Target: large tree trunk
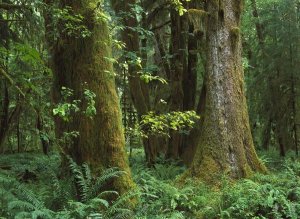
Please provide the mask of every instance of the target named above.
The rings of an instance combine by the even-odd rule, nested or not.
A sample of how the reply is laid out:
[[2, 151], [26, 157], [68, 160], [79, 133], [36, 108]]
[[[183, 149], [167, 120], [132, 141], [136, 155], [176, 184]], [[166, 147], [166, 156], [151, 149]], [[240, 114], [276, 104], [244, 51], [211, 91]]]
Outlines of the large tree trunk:
[[[52, 66], [54, 79], [53, 86], [53, 95], [54, 103], [56, 104], [62, 101], [61, 90], [63, 86], [74, 90], [74, 99], [78, 99], [82, 100], [82, 107], [86, 106], [83, 93], [85, 88], [89, 89], [96, 94], [95, 105], [97, 112], [95, 116], [91, 119], [82, 113], [72, 113], [72, 121], [66, 122], [57, 117], [55, 118], [56, 132], [58, 138], [62, 138], [65, 132], [70, 132], [75, 131], [79, 132], [79, 136], [73, 139], [73, 141], [63, 146], [63, 152], [68, 155], [79, 164], [86, 163], [90, 166], [95, 175], [99, 174], [99, 171], [109, 167], [117, 167], [126, 172], [127, 174], [121, 177], [114, 179], [111, 185], [112, 188], [122, 193], [126, 192], [134, 186], [132, 180], [125, 150], [125, 144], [120, 111], [119, 102], [115, 87], [115, 82], [112, 63], [107, 57], [111, 57], [111, 51], [109, 35], [109, 31], [105, 19], [96, 14], [101, 13], [96, 7], [98, 1], [86, 0], [60, 0], [60, 8], [71, 7], [74, 13], [81, 14], [84, 18], [83, 23], [91, 33], [91, 36], [84, 38], [80, 35], [76, 36], [72, 36], [63, 31], [63, 22], [59, 28], [60, 38], [53, 42], [49, 40], [52, 56], [51, 64]], [[45, 16], [46, 23], [50, 19], [49, 14]], [[49, 28], [49, 24], [45, 26]]]
[[250, 129], [244, 87], [244, 79], [241, 58], [240, 21], [240, 16], [242, 8], [242, 0], [226, 0], [222, 1], [207, 1], [208, 18], [207, 37], [207, 59], [206, 102], [202, 132], [199, 140], [196, 154], [191, 167], [188, 173], [193, 176], [201, 178], [204, 180], [212, 181], [217, 180], [220, 174], [226, 174], [233, 178], [247, 177], [254, 171], [266, 171], [266, 168], [262, 165], [257, 156], [255, 150]]

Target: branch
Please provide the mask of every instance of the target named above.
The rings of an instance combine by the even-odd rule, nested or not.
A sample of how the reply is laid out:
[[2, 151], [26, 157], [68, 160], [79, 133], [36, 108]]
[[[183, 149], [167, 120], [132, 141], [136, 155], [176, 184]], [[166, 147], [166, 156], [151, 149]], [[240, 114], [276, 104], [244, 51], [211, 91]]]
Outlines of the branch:
[[25, 95], [22, 90], [18, 87], [11, 77], [1, 68], [0, 69], [0, 74], [2, 74], [10, 83], [11, 84], [14, 86], [15, 86], [15, 87], [22, 96], [25, 97]]
[[167, 21], [166, 22], [162, 24], [151, 28], [150, 31], [152, 31], [162, 28], [166, 25], [170, 24], [171, 22], [171, 20]]
[[10, 4], [6, 3], [0, 3], [0, 9], [7, 10], [11, 10], [25, 8], [25, 6], [19, 5]]
[[152, 12], [149, 13], [147, 17], [147, 23], [150, 24], [157, 15], [159, 13], [163, 10], [165, 10], [169, 5], [168, 1], [167, 3], [165, 3], [153, 9]]
[[25, 20], [17, 19], [0, 19], [0, 22], [25, 22]]

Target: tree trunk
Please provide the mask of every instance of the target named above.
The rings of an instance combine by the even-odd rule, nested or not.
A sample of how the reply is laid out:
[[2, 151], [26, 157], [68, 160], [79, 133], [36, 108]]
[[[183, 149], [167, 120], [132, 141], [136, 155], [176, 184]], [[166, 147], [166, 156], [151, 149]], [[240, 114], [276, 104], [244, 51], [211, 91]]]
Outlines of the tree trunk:
[[2, 81], [3, 87], [3, 96], [1, 102], [2, 102], [0, 120], [0, 153], [3, 153], [4, 149], [4, 141], [5, 141], [8, 129], [9, 111], [9, 96], [7, 84], [5, 80]]
[[272, 120], [271, 118], [267, 120], [264, 129], [263, 134], [262, 145], [265, 150], [268, 150], [269, 148], [271, 138], [272, 124]]
[[188, 136], [186, 140], [186, 144], [183, 152], [181, 156], [181, 158], [183, 161], [185, 165], [189, 166], [191, 165], [194, 158], [198, 143], [201, 138], [202, 130], [203, 128], [204, 116], [206, 101], [206, 94], [207, 90], [206, 86], [205, 77], [203, 83], [202, 87], [196, 112], [198, 116], [199, 114], [200, 116], [200, 120], [195, 125]]
[[[115, 0], [111, 0], [112, 6], [115, 11], [122, 19], [122, 23], [125, 27], [121, 34], [122, 41], [125, 43], [127, 52], [135, 53], [137, 56], [141, 55], [140, 46], [139, 34], [134, 28], [138, 27], [138, 22], [136, 17], [132, 10], [133, 5], [136, 4], [136, 0], [129, 0], [123, 1]], [[132, 100], [135, 108], [136, 108], [139, 118], [143, 115], [147, 114], [151, 109], [150, 102], [149, 89], [147, 84], [140, 79], [139, 71], [141, 71], [141, 67], [136, 64], [131, 62], [130, 58], [128, 61], [129, 66], [128, 70], [128, 74], [129, 86]], [[150, 135], [147, 139], [143, 139], [143, 143], [146, 159], [149, 166], [153, 165], [156, 159], [157, 155], [157, 145], [158, 141], [156, 136]]]
[[222, 173], [234, 178], [248, 177], [254, 171], [259, 171], [263, 172], [267, 170], [259, 160], [255, 151], [250, 128], [245, 95], [244, 80], [241, 57], [240, 22], [240, 16], [242, 8], [242, 0], [225, 0], [221, 2], [213, 0], [206, 3], [208, 12], [207, 43], [207, 59], [206, 102], [202, 132], [194, 160], [188, 174], [202, 179], [208, 181], [213, 181], [218, 180]]
[[[172, 68], [170, 74], [170, 89], [171, 93], [170, 102], [170, 111], [183, 111], [184, 102], [184, 98], [183, 81], [184, 74], [187, 70], [187, 64], [188, 34], [188, 24], [187, 15], [180, 16], [175, 9], [171, 9], [170, 15], [171, 17], [171, 39], [170, 54], [172, 54], [171, 63]], [[169, 144], [166, 156], [168, 158], [178, 159], [180, 156], [180, 152], [182, 145], [183, 139], [181, 134], [177, 131], [171, 130]]]
[[[82, 100], [82, 107], [86, 106], [83, 93], [85, 88], [89, 89], [96, 94], [95, 100], [96, 114], [92, 119], [81, 113], [73, 113], [71, 121], [66, 122], [56, 116], [55, 122], [57, 138], [62, 138], [65, 132], [77, 131], [80, 135], [72, 139], [70, 143], [63, 146], [63, 152], [79, 164], [86, 163], [90, 166], [94, 174], [98, 175], [100, 170], [110, 167], [117, 167], [126, 172], [127, 174], [112, 181], [111, 188], [117, 190], [121, 194], [134, 187], [129, 169], [125, 147], [125, 142], [121, 120], [121, 116], [118, 97], [116, 92], [114, 75], [112, 62], [106, 57], [111, 57], [111, 51], [108, 26], [106, 20], [98, 15], [101, 9], [96, 8], [97, 1], [87, 0], [78, 1], [76, 0], [60, 0], [60, 8], [71, 7], [73, 12], [77, 14], [81, 14], [84, 18], [83, 23], [92, 34], [84, 38], [79, 34], [78, 36], [70, 35], [63, 31], [64, 26], [58, 26], [59, 30], [60, 38], [50, 44], [52, 56], [51, 64], [52, 66], [54, 79], [53, 86], [53, 99], [55, 104], [62, 102], [61, 89], [63, 86], [74, 90], [74, 99]], [[45, 18], [46, 22], [50, 20], [49, 13]], [[45, 27], [49, 27], [49, 22]]]
[[261, 48], [259, 48], [263, 51], [262, 52], [264, 52], [263, 50], [264, 46], [264, 35], [263, 30], [264, 28], [260, 21], [259, 17], [259, 13], [258, 12], [256, 0], [251, 0], [252, 13], [254, 18], [256, 19], [255, 25], [256, 27], [257, 37], [259, 41], [259, 44]]

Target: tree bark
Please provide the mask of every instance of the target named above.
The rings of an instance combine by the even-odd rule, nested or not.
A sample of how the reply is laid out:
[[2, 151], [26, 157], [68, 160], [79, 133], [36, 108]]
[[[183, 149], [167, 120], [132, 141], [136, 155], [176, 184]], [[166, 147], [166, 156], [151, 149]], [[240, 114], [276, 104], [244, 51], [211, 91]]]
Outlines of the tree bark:
[[[170, 74], [170, 90], [171, 94], [170, 99], [170, 111], [183, 111], [184, 102], [184, 98], [183, 79], [185, 72], [187, 72], [187, 63], [188, 39], [188, 24], [187, 15], [180, 16], [175, 9], [171, 8], [170, 14], [171, 18], [171, 39], [170, 54], [172, 54], [171, 63], [172, 68]], [[170, 138], [166, 158], [178, 159], [180, 156], [180, 151], [182, 147], [183, 139], [182, 135], [174, 130], [170, 130]]]
[[[92, 119], [81, 113], [73, 113], [71, 121], [67, 122], [58, 117], [55, 118], [56, 134], [58, 138], [62, 138], [66, 132], [78, 131], [79, 136], [73, 139], [70, 143], [63, 146], [63, 153], [70, 156], [77, 164], [87, 163], [91, 168], [93, 173], [97, 176], [101, 170], [110, 167], [117, 167], [127, 173], [121, 177], [113, 179], [111, 186], [112, 188], [122, 194], [134, 187], [129, 168], [127, 156], [125, 149], [125, 142], [121, 120], [121, 116], [118, 98], [115, 87], [115, 81], [112, 62], [106, 57], [111, 57], [111, 45], [107, 23], [105, 19], [97, 16], [101, 9], [97, 8], [97, 1], [89, 0], [78, 1], [76, 0], [60, 0], [60, 8], [71, 7], [74, 13], [81, 14], [84, 18], [83, 23], [92, 34], [87, 37], [69, 35], [63, 31], [64, 27], [59, 25], [59, 30], [60, 38], [50, 45], [52, 57], [51, 64], [54, 78], [53, 85], [53, 99], [55, 104], [62, 102], [61, 89], [63, 86], [74, 90], [74, 99], [84, 100], [83, 90], [86, 88], [92, 91], [96, 94], [95, 105], [97, 112]], [[50, 16], [46, 14], [46, 21], [51, 21]], [[82, 100], [82, 108], [86, 105]], [[45, 26], [49, 28], [50, 22]], [[52, 1], [47, 0], [49, 4]]]
[[[257, 37], [259, 41], [259, 44], [261, 48], [262, 51], [264, 47], [264, 35], [263, 30], [264, 28], [259, 18], [259, 14], [258, 12], [256, 0], [251, 0], [252, 13], [254, 18], [256, 18], [255, 26], [256, 26]], [[263, 50], [262, 52], [264, 52]]]
[[[13, 127], [13, 126], [18, 120], [23, 110], [26, 100], [24, 97], [20, 97], [22, 98], [19, 98], [13, 110], [9, 113], [8, 118], [5, 118], [5, 125], [3, 122], [3, 128], [1, 123], [1, 130], [0, 137], [1, 135], [0, 142], [0, 152], [4, 153], [4, 144], [8, 135]], [[29, 90], [27, 93], [28, 93], [31, 91]], [[5, 116], [7, 116], [6, 114]]]
[[3, 93], [1, 110], [0, 121], [0, 153], [3, 153], [4, 149], [4, 142], [6, 138], [8, 128], [9, 112], [9, 94], [7, 84], [5, 80], [2, 81], [3, 87]]
[[245, 95], [244, 80], [241, 57], [240, 22], [240, 16], [242, 8], [242, 1], [238, 0], [225, 0], [221, 2], [217, 1], [208, 1], [206, 9], [209, 14], [208, 18], [207, 37], [207, 59], [206, 102], [202, 133], [194, 160], [189, 170], [188, 174], [202, 179], [206, 181], [216, 182], [223, 173], [233, 178], [238, 178], [250, 176], [255, 171], [265, 172], [266, 168], [259, 160], [255, 151], [250, 128]]
[[[121, 37], [126, 46], [126, 52], [130, 52], [136, 54], [137, 56], [142, 55], [140, 49], [140, 43], [139, 36], [138, 32], [133, 29], [138, 27], [138, 23], [137, 19], [135, 15], [132, 11], [132, 5], [136, 4], [136, 0], [127, 0], [123, 1], [115, 0], [111, 0], [112, 6], [115, 11], [122, 19], [122, 24], [124, 25], [124, 29], [121, 33]], [[140, 120], [141, 116], [147, 114], [151, 109], [149, 91], [148, 85], [140, 79], [139, 72], [142, 70], [141, 67], [134, 63], [129, 62], [132, 60], [127, 60], [129, 65], [128, 72], [128, 76], [130, 92], [133, 104], [137, 111]], [[158, 153], [157, 146], [158, 148], [158, 140], [156, 136], [150, 135], [147, 139], [143, 137], [143, 144], [147, 163], [150, 167], [154, 164]], [[143, 63], [147, 62], [143, 59]]]
[[195, 155], [197, 148], [198, 142], [200, 141], [203, 128], [204, 117], [206, 101], [206, 94], [207, 90], [206, 85], [206, 81], [205, 77], [203, 83], [202, 87], [196, 112], [198, 116], [199, 114], [200, 116], [200, 120], [195, 125], [188, 136], [187, 135], [186, 144], [184, 150], [181, 156], [181, 158], [183, 161], [185, 165], [189, 166], [191, 165]]

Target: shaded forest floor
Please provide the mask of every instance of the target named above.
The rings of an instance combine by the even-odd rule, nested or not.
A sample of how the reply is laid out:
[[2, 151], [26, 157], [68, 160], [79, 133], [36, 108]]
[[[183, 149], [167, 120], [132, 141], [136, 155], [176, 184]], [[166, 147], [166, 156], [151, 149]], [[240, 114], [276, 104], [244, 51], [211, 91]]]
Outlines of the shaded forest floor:
[[[235, 218], [239, 219], [246, 218], [290, 218], [295, 219], [300, 218], [300, 161], [290, 155], [283, 159], [279, 157], [275, 151], [261, 154], [261, 158], [271, 172], [267, 175], [256, 174], [251, 178], [232, 182], [224, 176], [217, 187], [191, 180], [181, 187], [176, 180], [185, 171], [185, 167], [180, 166], [175, 162], [159, 159], [154, 168], [150, 169], [145, 166], [142, 150], [136, 149], [130, 159], [131, 166], [134, 179], [138, 186], [138, 190], [119, 198], [113, 203], [107, 202], [104, 197], [97, 196], [93, 197], [90, 192], [99, 185], [93, 184], [95, 182], [89, 179], [89, 170], [85, 167], [81, 168], [71, 163], [71, 169], [75, 170], [68, 179], [63, 179], [60, 175], [59, 167], [60, 159], [56, 153], [48, 157], [37, 154], [29, 154], [1, 155], [0, 164], [0, 217], [8, 218], [85, 218], [90, 215], [90, 218], [116, 218], [159, 219], [168, 218], [172, 219], [181, 218]], [[128, 199], [137, 193], [139, 197], [139, 203], [134, 211], [130, 211], [124, 207]], [[86, 197], [78, 202], [73, 181], [76, 177], [80, 179], [83, 186], [81, 197]], [[111, 177], [117, 177], [119, 173], [112, 170], [105, 173], [100, 182], [104, 183]], [[104, 206], [99, 210], [100, 205]]]

